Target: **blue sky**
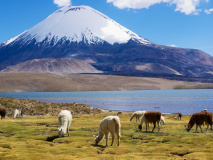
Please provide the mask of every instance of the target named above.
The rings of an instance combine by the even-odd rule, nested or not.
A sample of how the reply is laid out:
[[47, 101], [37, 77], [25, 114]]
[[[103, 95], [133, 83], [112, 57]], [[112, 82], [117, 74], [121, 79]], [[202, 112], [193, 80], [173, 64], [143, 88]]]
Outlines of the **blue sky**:
[[0, 0], [0, 19], [1, 23], [0, 28], [0, 43], [5, 42], [5, 41], [18, 35], [24, 31], [29, 29], [43, 20], [52, 13], [63, 6], [68, 5], [78, 6], [81, 5], [87, 5], [101, 12], [132, 31], [136, 33], [140, 36], [158, 44], [167, 45], [173, 45], [178, 47], [199, 49], [209, 54], [213, 55], [213, 0], [71, 0]]

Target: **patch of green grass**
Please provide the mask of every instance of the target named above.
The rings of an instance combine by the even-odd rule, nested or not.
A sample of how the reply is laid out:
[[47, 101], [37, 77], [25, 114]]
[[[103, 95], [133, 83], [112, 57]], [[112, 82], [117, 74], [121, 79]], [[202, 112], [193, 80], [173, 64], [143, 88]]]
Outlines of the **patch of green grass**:
[[[195, 126], [189, 133], [185, 130], [183, 125], [188, 123], [190, 116], [183, 116], [182, 121], [175, 120], [173, 116], [165, 115], [166, 125], [161, 126], [160, 132], [158, 133], [156, 128], [154, 132], [145, 132], [145, 126], [142, 131], [138, 130], [136, 121], [129, 122], [130, 114], [125, 113], [120, 116], [121, 124], [121, 140], [119, 148], [117, 145], [117, 136], [115, 139], [113, 146], [104, 147], [106, 143], [105, 139], [96, 146], [94, 142], [94, 136], [98, 135], [98, 129], [100, 121], [106, 116], [114, 114], [112, 113], [104, 113], [100, 114], [87, 114], [79, 116], [73, 116], [73, 120], [70, 129], [70, 137], [66, 136], [62, 138], [59, 138], [57, 129], [59, 125], [57, 116], [52, 116], [48, 115], [42, 116], [34, 116], [36, 117], [29, 116], [19, 119], [13, 119], [8, 117], [0, 121], [0, 159], [4, 160], [22, 159], [20, 160], [36, 159], [60, 160], [75, 159], [153, 159], [211, 159], [213, 156], [212, 148], [213, 144], [212, 137], [213, 139], [213, 131], [209, 130], [203, 133], [195, 133]], [[150, 130], [152, 130], [153, 125], [150, 125]], [[108, 143], [111, 144], [111, 136]]]

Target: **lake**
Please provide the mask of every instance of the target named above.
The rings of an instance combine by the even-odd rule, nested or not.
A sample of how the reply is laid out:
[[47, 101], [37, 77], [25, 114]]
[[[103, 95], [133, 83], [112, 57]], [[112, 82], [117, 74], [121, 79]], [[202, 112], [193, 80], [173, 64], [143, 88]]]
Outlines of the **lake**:
[[213, 89], [204, 89], [196, 90], [154, 90], [120, 91], [90, 91], [68, 92], [22, 92], [4, 93], [0, 93], [0, 97], [6, 97], [26, 99], [34, 99], [40, 101], [60, 103], [75, 103], [73, 102], [88, 104], [93, 107], [97, 107], [109, 110], [124, 111], [131, 111], [131, 112], [139, 110], [144, 110], [149, 111], [153, 110], [158, 111], [164, 113], [173, 113], [180, 112], [183, 114], [192, 114], [206, 109], [210, 112], [213, 112]]

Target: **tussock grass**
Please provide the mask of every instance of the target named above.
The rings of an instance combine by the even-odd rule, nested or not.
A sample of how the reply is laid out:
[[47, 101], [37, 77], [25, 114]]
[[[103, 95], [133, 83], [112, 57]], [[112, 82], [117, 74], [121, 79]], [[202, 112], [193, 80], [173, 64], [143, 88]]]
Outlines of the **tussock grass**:
[[[124, 113], [120, 116], [121, 124], [121, 140], [120, 147], [116, 146], [117, 142], [117, 138], [116, 138], [113, 146], [105, 147], [105, 139], [96, 146], [94, 142], [94, 135], [98, 135], [98, 129], [100, 121], [106, 116], [111, 115], [115, 115], [116, 113], [109, 113], [93, 114], [74, 115], [70, 130], [70, 137], [58, 138], [57, 127], [59, 127], [57, 116], [52, 116], [48, 115], [42, 116], [28, 116], [18, 119], [13, 119], [9, 117], [0, 121], [0, 159], [10, 160], [17, 159], [26, 160], [31, 159], [38, 160], [42, 159], [55, 160], [78, 159], [137, 159], [207, 159], [212, 159], [213, 155], [213, 131], [209, 130], [203, 133], [199, 132], [195, 134], [195, 127], [188, 133], [184, 128], [184, 124], [188, 123], [190, 116], [183, 116], [181, 121], [175, 120], [173, 115], [165, 115], [166, 125], [162, 125], [160, 132], [158, 133], [156, 128], [154, 132], [145, 132], [145, 126], [142, 131], [138, 130], [136, 121], [129, 122], [131, 115], [130, 113]], [[150, 129], [151, 130], [153, 126], [151, 124]], [[109, 142], [111, 144], [111, 136]]]
[[72, 113], [72, 115], [92, 114], [94, 115], [102, 112], [101, 109], [97, 108], [93, 108], [89, 105], [85, 104], [71, 103], [61, 103], [63, 104], [50, 103], [38, 101], [31, 99], [19, 99], [4, 97], [0, 97], [0, 107], [2, 108], [6, 108], [6, 115], [12, 117], [15, 109], [20, 109], [22, 110], [22, 114], [26, 115], [37, 116], [41, 116], [41, 119], [43, 116], [48, 114], [53, 116], [57, 116], [62, 109], [70, 110]]

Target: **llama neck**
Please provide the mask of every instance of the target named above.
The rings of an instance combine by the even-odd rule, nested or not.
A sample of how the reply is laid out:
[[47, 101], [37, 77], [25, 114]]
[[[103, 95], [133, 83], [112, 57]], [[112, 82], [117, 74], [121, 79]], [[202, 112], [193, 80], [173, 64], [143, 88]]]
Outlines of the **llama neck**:
[[188, 124], [189, 126], [190, 124], [190, 130], [194, 125], [195, 123], [194, 122], [191, 118]]
[[144, 121], [146, 124], [147, 121], [145, 117], [145, 116], [144, 114], [141, 118], [140, 124], [138, 125], [142, 125]]
[[130, 119], [131, 122], [133, 118], [136, 117], [136, 114], [133, 114]]
[[65, 135], [67, 131], [67, 126], [68, 122], [66, 120], [63, 124], [62, 126], [61, 124], [60, 130], [61, 128]]
[[99, 131], [98, 139], [98, 143], [104, 138], [104, 134], [103, 133]]

